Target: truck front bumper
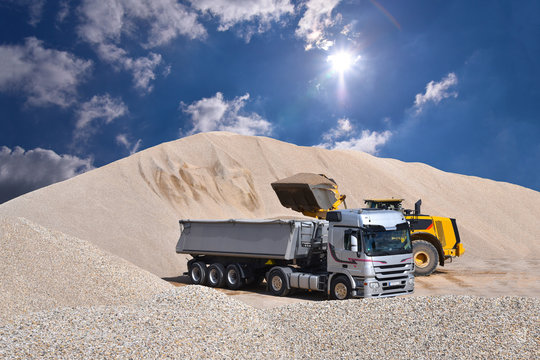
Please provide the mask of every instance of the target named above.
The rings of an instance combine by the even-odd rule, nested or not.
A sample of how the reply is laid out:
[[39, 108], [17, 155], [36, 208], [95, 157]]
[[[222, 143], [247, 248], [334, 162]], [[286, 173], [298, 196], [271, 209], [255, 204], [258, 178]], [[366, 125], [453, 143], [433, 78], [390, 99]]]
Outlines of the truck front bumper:
[[414, 276], [410, 273], [407, 277], [391, 280], [379, 280], [372, 278], [364, 279], [364, 280], [360, 287], [357, 283], [356, 296], [365, 298], [380, 297], [386, 297], [403, 295], [413, 293], [414, 289]]

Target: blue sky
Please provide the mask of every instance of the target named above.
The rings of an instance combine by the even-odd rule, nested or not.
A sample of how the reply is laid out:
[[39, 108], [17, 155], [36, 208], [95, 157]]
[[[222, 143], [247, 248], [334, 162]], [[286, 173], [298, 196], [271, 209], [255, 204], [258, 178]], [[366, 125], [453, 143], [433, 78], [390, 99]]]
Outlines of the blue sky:
[[194, 0], [190, 1], [160, 0], [0, 0], [0, 202], [22, 193], [112, 162], [139, 150], [199, 132], [224, 130], [253, 135], [263, 135], [300, 145], [354, 149], [406, 161], [423, 162], [443, 170], [504, 181], [540, 190], [540, 66], [540, 1], [459, 1], [311, 0], [294, 2], [287, 0]]

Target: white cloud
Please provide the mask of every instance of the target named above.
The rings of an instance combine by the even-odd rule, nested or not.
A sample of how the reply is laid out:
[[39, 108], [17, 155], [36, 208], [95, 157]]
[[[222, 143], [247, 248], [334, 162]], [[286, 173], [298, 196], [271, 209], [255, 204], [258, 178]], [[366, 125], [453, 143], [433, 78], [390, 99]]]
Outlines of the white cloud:
[[83, 129], [87, 128], [96, 120], [104, 120], [106, 124], [110, 123], [115, 119], [128, 113], [128, 109], [121, 99], [113, 98], [108, 94], [100, 96], [93, 96], [91, 100], [83, 103], [78, 111], [78, 118], [76, 126], [78, 136], [84, 135]]
[[46, 1], [44, 0], [2, 0], [8, 3], [12, 3], [17, 6], [23, 6], [28, 8], [29, 18], [28, 22], [30, 25], [35, 27], [41, 20], [44, 6]]
[[238, 23], [258, 21], [257, 32], [264, 32], [272, 21], [279, 21], [282, 16], [294, 13], [294, 7], [289, 0], [240, 0], [236, 1], [220, 0], [190, 0], [192, 7], [200, 11], [205, 15], [207, 13], [219, 18], [219, 31], [226, 31]]
[[344, 149], [360, 151], [372, 154], [377, 154], [380, 146], [382, 146], [390, 139], [393, 134], [392, 132], [388, 130], [381, 132], [366, 130], [362, 131], [359, 136], [348, 118], [338, 119], [338, 125], [323, 135], [323, 139], [325, 142], [316, 146], [331, 149]]
[[295, 32], [296, 36], [304, 39], [306, 43], [305, 49], [309, 50], [315, 47], [320, 49], [327, 50], [335, 43], [327, 38], [327, 29], [335, 25], [336, 23], [336, 19], [332, 17], [332, 10], [339, 4], [340, 0], [308, 0], [306, 4], [306, 10], [303, 16], [300, 20], [297, 28]]
[[338, 119], [338, 123], [337, 127], [330, 129], [327, 133], [323, 135], [323, 140], [328, 141], [333, 141], [340, 138], [349, 133], [353, 130], [353, 128], [351, 124], [349, 119], [345, 118], [341, 118], [343, 119]]
[[26, 151], [22, 148], [17, 146], [12, 150], [4, 146], [0, 148], [0, 203], [4, 202], [30, 191], [49, 185], [56, 182], [65, 180], [79, 174], [87, 171], [93, 169], [91, 157], [85, 159], [70, 155], [58, 155], [54, 151], [37, 148], [33, 150]]
[[0, 91], [9, 92], [21, 92], [26, 95], [28, 104], [36, 106], [43, 106], [52, 104], [64, 107], [71, 105], [75, 99], [77, 85], [84, 80], [91, 68], [92, 62], [78, 58], [72, 54], [67, 52], [44, 48], [42, 42], [34, 37], [26, 38], [24, 45], [6, 45], [0, 46]]
[[146, 56], [135, 58], [129, 55], [127, 51], [119, 47], [122, 37], [137, 39], [144, 37], [140, 45], [144, 48], [151, 48], [166, 44], [181, 35], [193, 39], [200, 39], [205, 38], [207, 34], [204, 28], [197, 20], [197, 13], [174, 0], [84, 0], [79, 10], [82, 22], [78, 29], [78, 33], [81, 38], [94, 46], [99, 56], [104, 60], [122, 69], [132, 72], [135, 87], [149, 92], [153, 89], [150, 83], [156, 77], [155, 72], [156, 68], [161, 62], [161, 55], [154, 53], [150, 53]]
[[128, 58], [122, 59], [125, 68], [131, 71], [133, 75], [134, 83], [135, 87], [149, 92], [152, 91], [153, 87], [150, 83], [150, 81], [155, 79], [155, 68], [160, 64], [162, 59], [160, 54], [151, 53], [146, 57], [141, 57], [136, 59]]
[[360, 137], [334, 143], [332, 149], [346, 149], [360, 151], [365, 152], [371, 154], [377, 154], [379, 150], [379, 147], [384, 145], [392, 136], [392, 132], [388, 130], [382, 132], [363, 130]]
[[450, 91], [450, 88], [455, 87], [458, 82], [457, 76], [453, 73], [449, 73], [448, 75], [439, 82], [432, 81], [427, 84], [425, 94], [416, 94], [414, 106], [416, 109], [416, 113], [418, 114], [422, 112], [424, 105], [430, 102], [437, 104], [444, 99], [451, 97], [457, 98], [458, 94], [456, 91]]
[[69, 16], [70, 12], [70, 3], [69, 5], [70, 0], [61, 0], [58, 5], [59, 9], [57, 14], [56, 17], [56, 21], [60, 23], [61, 23]]
[[214, 97], [201, 99], [189, 105], [185, 105], [182, 101], [181, 106], [184, 112], [190, 115], [194, 128], [187, 133], [191, 134], [218, 130], [223, 131], [229, 131], [247, 135], [267, 135], [271, 133], [272, 129], [271, 123], [264, 119], [259, 115], [255, 113], [245, 113], [242, 111], [246, 102], [249, 98], [249, 94], [239, 97], [237, 97], [230, 101], [224, 100], [222, 93], [218, 92]]
[[118, 134], [116, 138], [117, 144], [121, 145], [126, 148], [127, 152], [128, 150], [130, 154], [131, 155], [135, 153], [139, 150], [142, 143], [142, 139], [138, 139], [134, 145], [128, 138], [126, 134]]
[[178, 36], [183, 35], [193, 39], [206, 37], [206, 30], [197, 20], [197, 14], [175, 0], [84, 0], [80, 8], [83, 23], [78, 30], [81, 37], [92, 44], [109, 43], [118, 43], [123, 35], [128, 36], [149, 30], [146, 34], [146, 46], [153, 47], [165, 44]]

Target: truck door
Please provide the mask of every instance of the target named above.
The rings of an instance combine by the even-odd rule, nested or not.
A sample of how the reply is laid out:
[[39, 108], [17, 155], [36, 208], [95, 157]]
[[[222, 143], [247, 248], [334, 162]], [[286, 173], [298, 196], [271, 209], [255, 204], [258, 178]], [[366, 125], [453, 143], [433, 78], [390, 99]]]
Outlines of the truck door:
[[328, 258], [328, 270], [334, 272], [343, 272], [344, 269], [357, 268], [357, 263], [354, 259], [358, 259], [358, 252], [361, 251], [361, 243], [358, 232], [359, 229], [343, 227], [333, 227], [332, 236], [332, 241], [329, 245], [330, 256]]

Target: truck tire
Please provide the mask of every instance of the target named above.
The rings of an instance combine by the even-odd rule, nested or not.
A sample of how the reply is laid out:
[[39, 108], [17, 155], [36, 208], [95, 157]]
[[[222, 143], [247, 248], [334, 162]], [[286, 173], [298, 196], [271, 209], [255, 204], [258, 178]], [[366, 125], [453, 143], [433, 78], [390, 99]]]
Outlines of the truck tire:
[[225, 267], [220, 263], [214, 263], [208, 267], [208, 271], [207, 282], [210, 287], [223, 287], [225, 283]]
[[191, 264], [188, 271], [191, 282], [196, 285], [201, 285], [205, 284], [206, 279], [207, 275], [207, 270], [206, 266], [203, 262], [197, 261]]
[[225, 282], [228, 288], [233, 290], [237, 290], [241, 288], [242, 287], [244, 283], [241, 275], [241, 271], [238, 265], [234, 264], [231, 264], [227, 266], [225, 274]]
[[278, 269], [273, 269], [270, 273], [267, 281], [269, 290], [272, 295], [277, 296], [285, 296], [289, 293], [289, 289], [287, 287], [286, 274], [285, 276], [284, 272]]
[[350, 284], [349, 280], [346, 276], [342, 275], [338, 275], [332, 279], [331, 283], [330, 294], [331, 299], [336, 300], [343, 300], [351, 298], [352, 292], [352, 288]]
[[431, 274], [436, 268], [439, 261], [438, 257], [438, 253], [435, 247], [430, 243], [424, 240], [414, 240], [413, 243], [413, 256], [415, 267], [414, 276], [427, 276]]

